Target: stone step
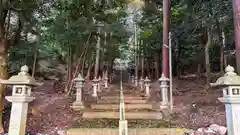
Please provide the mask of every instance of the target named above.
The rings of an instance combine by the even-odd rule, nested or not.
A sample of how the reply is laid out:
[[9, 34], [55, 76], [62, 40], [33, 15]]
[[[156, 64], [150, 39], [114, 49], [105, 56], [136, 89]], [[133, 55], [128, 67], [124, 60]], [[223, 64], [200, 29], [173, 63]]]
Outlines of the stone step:
[[[138, 99], [130, 100], [132, 99], [128, 100], [130, 99], [125, 99], [124, 102], [126, 104], [143, 104], [149, 102], [146, 100], [142, 99]], [[113, 104], [120, 103], [120, 100], [118, 99], [112, 99], [108, 100], [98, 100], [97, 103], [102, 104]]]
[[[124, 94], [124, 99], [129, 100], [139, 100], [146, 99], [146, 97], [136, 96], [129, 95], [125, 96]], [[115, 99], [119, 100], [120, 98], [120, 96], [102, 96], [101, 99], [106, 100], [110, 100]]]
[[[101, 110], [119, 110], [119, 104], [94, 104], [90, 106], [92, 107], [91, 108], [95, 110], [98, 110], [96, 109]], [[153, 109], [153, 105], [152, 104], [148, 104], [144, 103], [146, 104], [125, 104], [125, 108], [126, 110], [130, 110], [139, 109], [139, 110], [144, 109], [149, 109], [149, 110]]]
[[[145, 119], [152, 120], [157, 119], [161, 120], [163, 118], [163, 114], [160, 112], [125, 112], [125, 115], [126, 119]], [[119, 119], [119, 112], [84, 112], [82, 116], [84, 118], [92, 119], [99, 118], [117, 119]]]
[[[133, 128], [129, 128], [128, 131], [128, 135], [183, 135], [185, 130], [178, 129], [172, 128]], [[119, 135], [119, 129], [117, 128], [76, 128], [74, 129], [70, 129], [67, 131], [67, 135]]]

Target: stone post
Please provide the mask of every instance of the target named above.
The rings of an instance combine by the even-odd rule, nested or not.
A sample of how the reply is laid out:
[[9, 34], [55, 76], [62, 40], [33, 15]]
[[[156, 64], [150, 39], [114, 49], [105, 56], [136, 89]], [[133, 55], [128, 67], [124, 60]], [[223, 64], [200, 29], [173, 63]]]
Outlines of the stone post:
[[150, 82], [151, 80], [147, 78], [149, 77], [146, 77], [145, 81], [144, 79], [145, 89], [145, 96], [150, 97]]
[[142, 76], [140, 79], [140, 83], [139, 81], [140, 85], [140, 90], [143, 90], [144, 86], [144, 80]]
[[223, 97], [219, 98], [219, 100], [225, 104], [226, 113], [227, 125], [227, 129], [228, 135], [240, 135], [240, 76], [239, 76], [234, 72], [234, 68], [229, 65], [225, 68], [225, 72], [226, 72], [224, 76], [219, 78], [216, 82], [217, 83], [211, 83], [211, 86], [219, 86], [223, 88]]
[[131, 79], [131, 81], [134, 85], [135, 82], [135, 78], [132, 74]]
[[92, 83], [93, 87], [93, 91], [92, 95], [93, 97], [97, 97], [98, 83], [98, 79], [96, 77], [92, 80], [93, 84]]
[[169, 103], [168, 98], [168, 92], [169, 84], [168, 86], [169, 79], [168, 78], [163, 75], [165, 74], [162, 74], [161, 78], [158, 80], [160, 83], [161, 96], [162, 96], [161, 108], [167, 108]]
[[83, 93], [84, 79], [81, 74], [78, 74], [78, 77], [74, 79], [75, 83], [76, 91], [76, 100], [73, 104], [73, 109], [76, 110], [80, 110], [85, 108], [83, 102]]
[[101, 92], [101, 80], [102, 82], [101, 76], [99, 76], [98, 81], [98, 86], [97, 91], [100, 92]]
[[108, 88], [108, 77], [106, 75], [104, 79], [104, 84], [105, 88]]
[[31, 90], [33, 86], [40, 86], [41, 84], [36, 82], [34, 78], [29, 75], [28, 72], [29, 70], [27, 66], [26, 65], [21, 67], [21, 72], [17, 75], [13, 76], [7, 80], [1, 80], [0, 83], [2, 84], [9, 85], [13, 85], [12, 96], [6, 96], [6, 99], [10, 102], [12, 102], [12, 106], [11, 111], [9, 128], [8, 135], [25, 135], [27, 115], [28, 111], [28, 103], [35, 99], [32, 95], [31, 97]]

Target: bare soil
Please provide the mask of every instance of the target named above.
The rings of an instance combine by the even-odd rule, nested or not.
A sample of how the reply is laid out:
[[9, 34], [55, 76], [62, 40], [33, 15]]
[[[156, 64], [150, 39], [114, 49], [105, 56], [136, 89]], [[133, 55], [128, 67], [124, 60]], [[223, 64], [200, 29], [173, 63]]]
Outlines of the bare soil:
[[[171, 125], [173, 127], [182, 127], [194, 129], [198, 127], [206, 126], [213, 123], [221, 125], [225, 125], [225, 111], [224, 104], [219, 102], [217, 98], [222, 96], [222, 91], [217, 89], [218, 90], [211, 89], [205, 90], [205, 85], [203, 80], [194, 78], [195, 79], [174, 80], [173, 84], [174, 96], [174, 110], [172, 115], [167, 125]], [[52, 88], [52, 81], [45, 81], [43, 86], [35, 89], [34, 95], [36, 98], [36, 100], [30, 103], [29, 110], [27, 131], [31, 134], [35, 135], [37, 133], [46, 133], [54, 135], [58, 129], [66, 129], [80, 126], [91, 127], [92, 124], [89, 124], [89, 122], [94, 122], [104, 128], [107, 125], [115, 125], [104, 121], [103, 122], [95, 121], [88, 121], [80, 118], [80, 112], [75, 112], [71, 109], [71, 105], [74, 100], [75, 99], [59, 92], [63, 88], [62, 86], [56, 89]], [[86, 82], [84, 90], [85, 90], [84, 94], [85, 98], [89, 104], [96, 101], [90, 96], [89, 91], [91, 84], [90, 82]], [[152, 86], [153, 92], [153, 96], [151, 100], [159, 100], [160, 95], [156, 94], [159, 88], [158, 84], [154, 83]], [[6, 108], [5, 119], [5, 126], [8, 127], [9, 115], [9, 108]], [[196, 108], [192, 107], [193, 102], [196, 104]], [[119, 122], [112, 122], [117, 124]]]

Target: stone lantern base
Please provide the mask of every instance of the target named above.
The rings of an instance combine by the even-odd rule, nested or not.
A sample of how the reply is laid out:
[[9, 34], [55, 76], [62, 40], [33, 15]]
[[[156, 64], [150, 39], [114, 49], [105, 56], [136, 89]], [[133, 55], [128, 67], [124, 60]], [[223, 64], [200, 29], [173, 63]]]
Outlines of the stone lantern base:
[[76, 102], [73, 102], [72, 108], [76, 111], [85, 109], [85, 107], [83, 103], [84, 102], [78, 101], [74, 101]]
[[169, 108], [169, 104], [167, 102], [167, 104], [163, 102], [160, 102], [160, 108], [163, 109]]

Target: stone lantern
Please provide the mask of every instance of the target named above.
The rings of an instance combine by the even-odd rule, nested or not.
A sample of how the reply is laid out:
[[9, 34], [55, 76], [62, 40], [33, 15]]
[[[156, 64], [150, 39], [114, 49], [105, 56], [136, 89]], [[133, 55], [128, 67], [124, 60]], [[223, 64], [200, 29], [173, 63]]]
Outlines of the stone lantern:
[[221, 87], [223, 91], [223, 97], [219, 98], [218, 99], [225, 104], [226, 113], [227, 125], [227, 130], [229, 135], [240, 135], [240, 76], [239, 76], [234, 72], [234, 68], [232, 66], [228, 65], [225, 69], [225, 73], [226, 72], [223, 77], [221, 77], [214, 83], [209, 84], [213, 87]]
[[99, 80], [95, 77], [92, 81], [93, 82], [92, 86], [93, 84], [93, 92], [92, 96], [95, 97], [97, 97], [97, 91], [98, 87], [97, 89]]
[[136, 75], [135, 80], [135, 85], [137, 88], [138, 84], [138, 77]]
[[98, 87], [97, 91], [100, 92], [101, 92], [101, 83], [102, 79], [101, 76], [99, 76], [98, 81]]
[[134, 78], [135, 80], [135, 78], [132, 74], [131, 79], [131, 81], [134, 85], [135, 81]]
[[160, 82], [160, 87], [162, 99], [161, 106], [163, 108], [167, 108], [169, 103], [168, 98], [168, 91], [169, 85], [168, 84], [170, 80], [166, 77], [165, 77], [163, 73], [161, 77], [158, 81]]
[[31, 96], [32, 87], [35, 86], [40, 86], [41, 84], [36, 82], [36, 80], [28, 74], [29, 69], [28, 69], [27, 65], [23, 66], [22, 65], [21, 70], [19, 74], [11, 77], [7, 80], [0, 80], [0, 83], [6, 85], [13, 85], [12, 96], [6, 96], [6, 99], [10, 102], [12, 102], [11, 114], [10, 117], [9, 130], [8, 135], [25, 135], [26, 125], [27, 116], [28, 110], [28, 103], [35, 99], [35, 97]]
[[75, 110], [79, 110], [84, 109], [83, 98], [83, 93], [84, 79], [81, 74], [78, 74], [77, 78], [74, 79], [75, 83], [76, 91], [76, 100], [73, 104], [73, 109]]
[[143, 90], [144, 86], [144, 80], [142, 76], [140, 79], [140, 83], [139, 81], [140, 85], [140, 90]]
[[108, 88], [108, 77], [106, 75], [104, 79], [104, 84], [105, 88]]
[[145, 96], [149, 97], [150, 95], [150, 84], [151, 80], [150, 79], [149, 80], [147, 76], [144, 81], [145, 89]]

